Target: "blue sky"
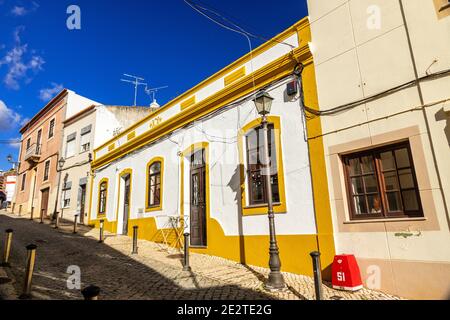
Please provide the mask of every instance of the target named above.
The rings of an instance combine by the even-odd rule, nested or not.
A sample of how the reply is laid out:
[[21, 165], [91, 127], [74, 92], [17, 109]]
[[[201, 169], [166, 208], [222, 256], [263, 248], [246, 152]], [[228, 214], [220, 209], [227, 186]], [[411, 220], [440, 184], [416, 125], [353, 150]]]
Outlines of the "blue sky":
[[[0, 169], [11, 168], [5, 159], [10, 152], [17, 159], [18, 147], [9, 145], [5, 140], [20, 138], [19, 127], [43, 107], [51, 96], [65, 87], [100, 103], [118, 105], [133, 105], [133, 89], [131, 85], [120, 82], [123, 73], [134, 74], [145, 78], [151, 87], [170, 86], [157, 94], [158, 103], [164, 104], [243, 55], [249, 51], [248, 42], [243, 36], [223, 29], [196, 12], [181, 0], [150, 1], [144, 0], [78, 0], [74, 1], [52, 0], [0, 0]], [[286, 0], [282, 1], [254, 0], [202, 0], [203, 3], [219, 11], [240, 24], [245, 30], [270, 38], [277, 34], [307, 15], [306, 0]], [[81, 8], [81, 30], [70, 30], [66, 27], [67, 7], [73, 4]], [[151, 101], [141, 88], [138, 98], [138, 105], [148, 105]], [[263, 41], [252, 39], [253, 47], [260, 45]]]

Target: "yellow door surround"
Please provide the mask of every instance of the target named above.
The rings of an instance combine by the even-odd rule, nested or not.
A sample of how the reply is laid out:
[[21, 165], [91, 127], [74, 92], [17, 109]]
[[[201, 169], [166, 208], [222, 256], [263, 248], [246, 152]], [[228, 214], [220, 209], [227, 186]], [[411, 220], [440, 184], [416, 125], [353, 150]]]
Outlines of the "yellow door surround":
[[[116, 224], [116, 231], [115, 229], [116, 235], [118, 232], [119, 210], [121, 210], [120, 205], [121, 196], [123, 196], [120, 191], [121, 189], [122, 177], [129, 175], [130, 179], [130, 193], [128, 209], [128, 213], [127, 218], [128, 216], [128, 223], [130, 220], [130, 216], [132, 199], [132, 195], [133, 195], [132, 191], [132, 187], [133, 177], [132, 179], [133, 170], [130, 168], [128, 168], [123, 170], [119, 173], [118, 180], [118, 192], [117, 201], [116, 216], [115, 220]], [[128, 224], [128, 227], [130, 227], [130, 224]]]
[[[181, 220], [184, 228], [184, 218], [185, 214], [191, 214], [184, 212], [184, 198], [185, 192], [187, 187], [190, 188], [190, 186], [185, 186], [184, 183], [185, 163], [185, 159], [197, 151], [204, 149], [205, 159], [205, 163], [206, 167], [205, 172], [206, 179], [205, 183], [206, 205], [206, 228], [207, 246], [204, 248], [198, 248], [194, 249], [202, 251], [207, 250], [209, 242], [211, 236], [210, 231], [211, 220], [210, 215], [210, 188], [209, 165], [209, 142], [199, 142], [194, 144], [193, 144], [184, 150], [180, 155], [181, 159], [180, 164], [181, 182], [180, 195], [180, 215], [183, 219]], [[188, 188], [188, 193], [190, 190]]]

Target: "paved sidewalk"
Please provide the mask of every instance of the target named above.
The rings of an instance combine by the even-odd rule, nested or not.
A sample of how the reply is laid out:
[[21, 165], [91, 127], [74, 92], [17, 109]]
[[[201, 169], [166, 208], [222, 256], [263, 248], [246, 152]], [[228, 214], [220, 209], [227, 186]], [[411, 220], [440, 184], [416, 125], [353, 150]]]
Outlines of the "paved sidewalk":
[[[288, 289], [282, 292], [273, 293], [263, 290], [263, 282], [269, 273], [267, 269], [243, 265], [217, 257], [191, 253], [190, 260], [192, 272], [182, 272], [182, 255], [174, 249], [170, 250], [152, 242], [138, 241], [139, 255], [131, 255], [132, 239], [105, 233], [106, 237], [105, 244], [98, 243], [98, 231], [81, 225], [77, 235], [72, 235], [72, 225], [64, 222], [57, 231], [47, 223], [43, 225], [0, 211], [0, 225], [4, 228], [11, 228], [15, 229], [13, 252], [11, 259], [13, 267], [7, 271], [10, 278], [18, 280], [12, 282], [17, 293], [21, 291], [26, 257], [25, 246], [30, 243], [38, 244], [36, 267], [33, 280], [33, 294], [36, 299], [82, 299], [79, 290], [67, 290], [67, 280], [70, 275], [66, 273], [68, 266], [75, 265], [80, 266], [82, 286], [93, 284], [98, 285], [102, 290], [101, 299], [142, 299], [233, 300], [286, 299], [293, 300], [314, 299], [314, 286], [313, 279], [309, 277], [284, 273]], [[399, 299], [386, 294], [365, 289], [355, 293], [351, 293], [334, 290], [324, 285], [324, 295], [326, 299], [350, 299], [354, 300]], [[2, 285], [0, 281], [0, 294]]]

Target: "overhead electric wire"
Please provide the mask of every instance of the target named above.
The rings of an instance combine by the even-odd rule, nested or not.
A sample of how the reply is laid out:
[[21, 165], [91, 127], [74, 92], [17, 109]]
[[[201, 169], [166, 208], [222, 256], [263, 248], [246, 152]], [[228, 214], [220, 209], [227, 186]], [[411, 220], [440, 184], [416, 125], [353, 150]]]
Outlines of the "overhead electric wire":
[[[330, 115], [348, 110], [358, 106], [365, 103], [373, 101], [385, 96], [416, 85], [416, 81], [415, 79], [408, 82], [373, 95], [356, 101], [335, 107], [330, 109], [322, 110], [315, 110], [304, 105], [305, 110], [312, 114], [316, 116], [325, 116]], [[421, 81], [436, 78], [450, 74], [450, 69], [430, 74], [422, 77], [417, 80]]]
[[[190, 0], [185, 0], [183, 1], [196, 11], [208, 19], [222, 27], [231, 31], [244, 35], [260, 40], [264, 41], [275, 42], [289, 46], [291, 50], [296, 47], [286, 42], [273, 39], [269, 39], [263, 36], [248, 32], [238, 25], [238, 24], [231, 21], [216, 11], [206, 7], [202, 3], [202, 5], [197, 4]], [[239, 29], [239, 31], [215, 19], [203, 11], [211, 12], [212, 13], [226, 22]]]

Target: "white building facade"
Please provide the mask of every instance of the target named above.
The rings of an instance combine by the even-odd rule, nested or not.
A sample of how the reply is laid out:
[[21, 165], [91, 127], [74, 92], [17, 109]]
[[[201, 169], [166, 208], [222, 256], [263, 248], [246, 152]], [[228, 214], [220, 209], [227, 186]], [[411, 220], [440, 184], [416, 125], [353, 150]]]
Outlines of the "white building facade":
[[[313, 106], [316, 97], [313, 62], [308, 48], [309, 28], [307, 19], [303, 19], [271, 41], [238, 60], [159, 109], [95, 150], [90, 211], [90, 221], [98, 226], [101, 219], [107, 231], [131, 235], [134, 226], [139, 227], [139, 238], [161, 242], [163, 232], [172, 230], [172, 241], [178, 241], [176, 232], [190, 232], [191, 251], [220, 256], [252, 265], [268, 267], [269, 229], [264, 183], [261, 172], [261, 117], [257, 112], [253, 100], [257, 91], [264, 90], [274, 98], [271, 112], [268, 118], [270, 125], [271, 174], [277, 238], [282, 262], [282, 270], [306, 274], [312, 274], [310, 252], [323, 248], [324, 268], [328, 267], [334, 253], [332, 234], [325, 226], [331, 225], [330, 212], [318, 202], [316, 211], [310, 172], [320, 170], [310, 164], [307, 135], [310, 129], [320, 130], [316, 123], [306, 126], [298, 84], [298, 76], [293, 72], [303, 65], [302, 82], [306, 101]], [[319, 163], [323, 153], [319, 152], [312, 162]], [[298, 88], [291, 93], [288, 88]], [[175, 218], [176, 225], [171, 224]]]

